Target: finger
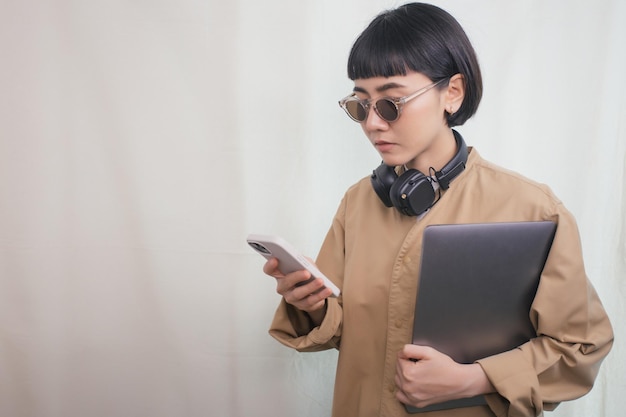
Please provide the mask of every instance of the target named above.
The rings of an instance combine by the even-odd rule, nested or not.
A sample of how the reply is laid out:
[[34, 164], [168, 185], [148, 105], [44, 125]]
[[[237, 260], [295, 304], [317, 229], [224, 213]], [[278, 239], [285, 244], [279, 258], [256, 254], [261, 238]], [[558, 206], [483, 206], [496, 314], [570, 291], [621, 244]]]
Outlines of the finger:
[[395, 395], [398, 400], [399, 401], [404, 404], [411, 404], [411, 402], [407, 395], [401, 390], [399, 389], [397, 389]]
[[399, 360], [398, 362], [396, 376], [395, 374], [396, 392], [396, 397], [401, 403], [407, 404], [416, 405], [416, 401], [418, 401], [418, 397], [416, 396], [416, 392], [412, 392], [415, 388], [415, 382], [411, 383], [409, 377], [404, 373], [410, 369], [405, 367], [401, 364], [407, 365], [409, 361]]
[[402, 403], [407, 404], [413, 404], [414, 400], [413, 396], [409, 395], [403, 388], [404, 388], [398, 376], [396, 376], [396, 386], [395, 395], [398, 400]]
[[263, 267], [263, 272], [266, 274], [276, 278], [284, 276], [279, 270], [278, 267], [278, 262], [277, 258], [269, 258]]
[[435, 402], [421, 401], [420, 399], [407, 395], [403, 390], [397, 390], [395, 395], [397, 400], [404, 404], [410, 405], [414, 407], [423, 408]]
[[324, 307], [325, 305], [325, 300], [316, 301], [312, 295], [304, 300], [303, 300], [299, 309], [309, 312], [316, 311]]
[[296, 291], [303, 288], [308, 284], [302, 284], [311, 278], [310, 272], [303, 270], [293, 272], [281, 277], [277, 277], [277, 290], [281, 295], [285, 295], [289, 292], [295, 292], [294, 297], [298, 299], [302, 299], [303, 298], [314, 290], [302, 291]]
[[322, 288], [312, 293], [306, 298], [306, 303], [310, 303], [311, 307], [315, 307], [319, 304], [323, 304], [328, 297], [332, 294], [332, 290], [323, 286]]
[[[307, 300], [304, 305], [308, 307], [315, 304], [324, 299], [329, 295], [321, 279], [315, 279], [303, 285], [295, 285], [286, 289], [284, 296], [287, 302], [294, 303]], [[289, 284], [285, 278], [284, 287], [287, 287]]]
[[327, 298], [332, 294], [332, 290], [326, 288], [322, 288], [310, 294], [302, 296], [295, 292], [301, 290], [298, 287], [298, 290], [294, 290], [287, 293], [283, 296], [286, 302], [293, 305], [300, 310], [309, 311], [316, 311], [325, 306]]
[[396, 383], [398, 387], [402, 387], [408, 379], [407, 377], [407, 373], [414, 368], [416, 360], [410, 359], [398, 358], [398, 360], [396, 363]]
[[415, 345], [411, 344], [406, 344], [398, 353], [399, 359], [417, 361], [429, 358], [433, 353], [434, 349], [428, 346]]
[[403, 385], [404, 380], [403, 375], [403, 370], [399, 362], [398, 364], [397, 362], [396, 366], [395, 383], [397, 388], [400, 389]]
[[[311, 279], [310, 274], [307, 274], [308, 277], [296, 283], [294, 287], [294, 293], [303, 298], [312, 294], [315, 294], [321, 291], [325, 288], [324, 283], [322, 279], [318, 278]], [[311, 280], [307, 282], [309, 278]]]

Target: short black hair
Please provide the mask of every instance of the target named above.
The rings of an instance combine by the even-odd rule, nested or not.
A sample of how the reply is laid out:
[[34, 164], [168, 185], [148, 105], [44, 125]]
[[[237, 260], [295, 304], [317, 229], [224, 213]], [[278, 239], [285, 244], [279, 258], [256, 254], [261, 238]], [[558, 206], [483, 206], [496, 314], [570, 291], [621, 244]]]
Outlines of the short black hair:
[[[455, 18], [441, 8], [426, 3], [409, 3], [394, 9], [385, 11], [377, 16], [359, 36], [352, 47], [348, 60], [348, 77], [352, 80], [376, 77], [388, 77], [407, 74], [407, 71], [415, 71], [425, 75], [435, 82], [460, 74], [464, 77], [465, 96], [461, 107], [452, 115], [446, 113], [447, 124], [451, 127], [461, 125], [476, 112], [482, 96], [482, 77], [475, 51], [462, 27]], [[447, 86], [444, 82], [440, 88]]]

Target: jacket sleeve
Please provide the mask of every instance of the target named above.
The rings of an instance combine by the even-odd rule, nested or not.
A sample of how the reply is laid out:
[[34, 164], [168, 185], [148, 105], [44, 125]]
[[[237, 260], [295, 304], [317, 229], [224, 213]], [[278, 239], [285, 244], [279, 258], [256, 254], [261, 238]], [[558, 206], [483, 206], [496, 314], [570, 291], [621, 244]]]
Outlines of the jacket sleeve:
[[[282, 299], [276, 312], [269, 331], [270, 335], [286, 346], [302, 351], [310, 352], [335, 348], [339, 348], [341, 338], [343, 313], [342, 304], [342, 294], [338, 298], [327, 298], [327, 311], [321, 324], [316, 327], [306, 312], [302, 311], [287, 303]], [[319, 269], [341, 289], [343, 281], [345, 243], [344, 231], [345, 197], [340, 205], [332, 225], [325, 238], [316, 262]]]
[[537, 331], [537, 337], [516, 349], [483, 359], [479, 361], [498, 394], [487, 395], [487, 402], [498, 417], [540, 415], [543, 410], [552, 410], [562, 401], [575, 399], [587, 393], [592, 387], [602, 361], [610, 351], [613, 341], [613, 331], [607, 315], [596, 292], [589, 281], [584, 270], [582, 251], [578, 230], [574, 217], [560, 204], [555, 217], [558, 224], [552, 247], [542, 274], [539, 287], [529, 315]]

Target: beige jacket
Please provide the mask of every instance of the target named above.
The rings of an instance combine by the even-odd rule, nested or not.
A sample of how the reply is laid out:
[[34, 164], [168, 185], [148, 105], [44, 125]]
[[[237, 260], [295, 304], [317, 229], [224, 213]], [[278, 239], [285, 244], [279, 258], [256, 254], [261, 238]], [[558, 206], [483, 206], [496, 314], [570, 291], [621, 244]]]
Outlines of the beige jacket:
[[550, 220], [559, 224], [530, 315], [539, 336], [518, 348], [479, 361], [498, 393], [486, 396], [490, 405], [419, 414], [423, 417], [535, 416], [554, 408], [559, 402], [579, 397], [590, 391], [603, 359], [612, 347], [613, 333], [608, 317], [585, 273], [578, 230], [574, 218], [548, 188], [483, 160], [476, 150], [471, 150], [465, 171], [454, 180], [439, 202], [420, 220], [400, 214], [396, 209], [385, 207], [372, 189], [369, 178], [365, 178], [350, 188], [344, 196], [318, 257], [317, 264], [343, 291], [339, 299], [329, 299], [326, 317], [319, 327], [314, 327], [306, 314], [283, 302], [279, 305], [269, 333], [285, 345], [301, 351], [316, 351], [332, 348], [339, 349], [333, 405], [333, 417], [408, 416], [403, 406], [395, 397], [394, 381], [397, 353], [412, 337], [412, 327], [423, 231], [428, 224]]

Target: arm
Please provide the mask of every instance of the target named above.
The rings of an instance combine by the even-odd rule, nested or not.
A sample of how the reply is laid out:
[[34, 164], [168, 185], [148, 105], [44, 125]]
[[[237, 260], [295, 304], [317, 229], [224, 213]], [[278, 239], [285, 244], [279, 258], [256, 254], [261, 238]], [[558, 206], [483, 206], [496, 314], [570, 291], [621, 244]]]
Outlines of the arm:
[[402, 402], [420, 407], [448, 400], [484, 394], [493, 412], [500, 417], [518, 415], [540, 415], [544, 409], [553, 410], [559, 402], [580, 397], [591, 389], [602, 361], [612, 347], [613, 335], [608, 318], [597, 295], [585, 275], [577, 229], [571, 215], [561, 208], [557, 232], [530, 314], [538, 336], [516, 349], [486, 358], [469, 365], [458, 364], [445, 355], [429, 347], [406, 345], [399, 354], [396, 374], [397, 398]]
[[[297, 272], [281, 281], [274, 270], [275, 265], [268, 262], [264, 270], [271, 275], [277, 277], [277, 290], [283, 297], [277, 310], [270, 328], [270, 335], [286, 346], [302, 351], [315, 351], [339, 347], [342, 328], [343, 311], [341, 294], [338, 298], [328, 298], [327, 290], [317, 293], [321, 285], [315, 281], [301, 287], [294, 287], [295, 283], [308, 278], [308, 273], [303, 271]], [[344, 231], [343, 224], [344, 204], [343, 200], [326, 237], [317, 260], [318, 267], [341, 288], [343, 280], [344, 258]]]
[[560, 206], [557, 216], [558, 225], [555, 237], [530, 314], [531, 319], [539, 336], [516, 349], [478, 361], [499, 395], [488, 395], [487, 399], [493, 411], [499, 416], [516, 415], [539, 415], [543, 409], [552, 410], [559, 402], [577, 398], [587, 393], [592, 387], [602, 361], [611, 349], [613, 338], [613, 332], [607, 315], [595, 291], [586, 276], [577, 228], [572, 215]]

